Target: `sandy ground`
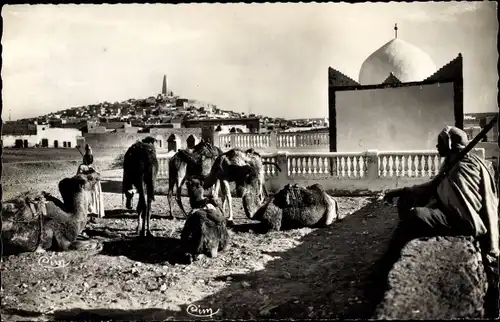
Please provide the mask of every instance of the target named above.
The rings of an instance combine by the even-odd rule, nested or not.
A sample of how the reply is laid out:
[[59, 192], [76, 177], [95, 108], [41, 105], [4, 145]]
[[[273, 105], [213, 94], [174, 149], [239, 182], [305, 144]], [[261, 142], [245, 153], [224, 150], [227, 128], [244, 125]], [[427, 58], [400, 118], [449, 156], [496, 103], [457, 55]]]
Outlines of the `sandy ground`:
[[[196, 319], [196, 315], [206, 319], [210, 314], [213, 319], [326, 318], [366, 318], [371, 312], [372, 303], [363, 297], [363, 290], [371, 267], [384, 251], [397, 219], [395, 210], [364, 197], [337, 197], [341, 212], [350, 214], [347, 218], [327, 228], [312, 229], [308, 228], [262, 234], [253, 231], [253, 223], [244, 216], [239, 198], [233, 199], [236, 226], [231, 229], [231, 247], [214, 259], [204, 258], [190, 265], [179, 264], [174, 256], [184, 221], [178, 207], [174, 207], [177, 219], [169, 220], [165, 218], [169, 209], [166, 196], [157, 196], [153, 208], [152, 230], [156, 237], [146, 243], [135, 238], [136, 216], [124, 210], [120, 193], [105, 192], [106, 217], [88, 225], [87, 233], [92, 239], [99, 240], [103, 247], [101, 251], [75, 251], [60, 253], [27, 253], [15, 256], [3, 257], [1, 287], [2, 321], [23, 320], [74, 319], [80, 318], [162, 320], [169, 319]], [[77, 163], [69, 162], [55, 165], [11, 164], [3, 169], [3, 201], [29, 188], [57, 193], [57, 181], [75, 173]], [[186, 197], [183, 205], [189, 209]]]

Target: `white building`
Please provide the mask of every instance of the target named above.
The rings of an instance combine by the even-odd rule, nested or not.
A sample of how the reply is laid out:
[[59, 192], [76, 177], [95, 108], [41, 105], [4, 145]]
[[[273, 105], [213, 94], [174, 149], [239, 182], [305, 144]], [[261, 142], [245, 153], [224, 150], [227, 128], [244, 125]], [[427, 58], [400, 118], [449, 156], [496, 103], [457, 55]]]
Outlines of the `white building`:
[[81, 137], [82, 133], [80, 130], [71, 128], [54, 128], [47, 125], [27, 124], [5, 123], [2, 130], [2, 141], [3, 147], [7, 147], [26, 148], [40, 146], [38, 147], [61, 148], [74, 148], [77, 144], [77, 137]]

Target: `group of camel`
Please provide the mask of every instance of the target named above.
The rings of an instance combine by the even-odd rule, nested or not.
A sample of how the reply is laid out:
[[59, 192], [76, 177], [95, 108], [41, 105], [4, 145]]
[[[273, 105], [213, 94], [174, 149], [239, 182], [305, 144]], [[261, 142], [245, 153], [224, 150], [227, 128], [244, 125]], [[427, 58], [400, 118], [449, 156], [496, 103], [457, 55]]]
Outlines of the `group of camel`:
[[[170, 159], [168, 165], [169, 170], [168, 199], [170, 210], [169, 217], [173, 218], [171, 199], [176, 188], [176, 201], [186, 220], [181, 235], [181, 239], [186, 254], [193, 258], [202, 253], [212, 258], [228, 246], [227, 227], [234, 224], [230, 183], [234, 183], [237, 197], [241, 198], [245, 215], [250, 219], [260, 222], [266, 230], [279, 230], [293, 228], [327, 226], [340, 218], [336, 201], [318, 184], [306, 187], [288, 184], [275, 194], [269, 194], [265, 186], [264, 165], [273, 165], [280, 171], [279, 164], [263, 161], [259, 153], [251, 149], [246, 150], [234, 149], [225, 152], [208, 142], [203, 140], [191, 149], [179, 150]], [[58, 184], [63, 202], [48, 193], [19, 199], [11, 205], [10, 215], [2, 216], [2, 240], [21, 248], [21, 251], [31, 251], [80, 249], [87, 245], [84, 241], [78, 241], [87, 221], [88, 197], [94, 186], [100, 180], [98, 172], [89, 169], [89, 172], [64, 179]], [[153, 237], [150, 228], [151, 206], [155, 198], [155, 189], [159, 167], [155, 146], [156, 140], [150, 136], [131, 145], [124, 155], [122, 191], [126, 199], [126, 208], [131, 210], [133, 197], [137, 192], [138, 196], [137, 208], [138, 222], [136, 233], [141, 237]], [[185, 184], [187, 189], [191, 210], [188, 214], [182, 205], [181, 192]], [[28, 222], [18, 218], [27, 218], [31, 215], [34, 219]], [[225, 219], [226, 206], [228, 206], [229, 216]], [[212, 191], [205, 197], [206, 190]], [[219, 191], [223, 197], [220, 203]]]
[[[241, 198], [245, 215], [250, 219], [258, 221], [268, 230], [278, 230], [291, 228], [327, 226], [340, 218], [336, 201], [324, 191], [321, 185], [316, 184], [306, 187], [288, 184], [276, 194], [270, 195], [265, 186], [264, 164], [274, 165], [281, 172], [279, 165], [273, 162], [263, 161], [259, 153], [251, 149], [246, 150], [234, 149], [225, 152], [208, 142], [203, 140], [191, 149], [177, 151], [170, 159], [168, 164], [169, 174], [168, 201], [170, 210], [169, 217], [173, 218], [171, 199], [176, 188], [176, 201], [186, 220], [181, 239], [188, 250], [185, 253], [193, 255], [204, 253], [211, 257], [216, 256], [218, 251], [226, 249], [228, 236], [226, 227], [234, 224], [230, 183], [235, 183], [236, 196]], [[158, 168], [158, 163], [154, 146], [154, 138], [137, 143], [126, 152], [124, 160], [123, 185], [123, 192], [127, 198], [126, 207], [132, 210], [132, 199], [135, 192], [140, 196], [137, 206], [138, 220], [137, 233], [142, 237], [152, 235], [149, 229], [149, 222]], [[191, 210], [189, 214], [185, 211], [181, 198], [181, 191], [186, 184]], [[229, 216], [226, 221], [223, 216], [227, 205]], [[203, 196], [207, 189], [212, 190], [208, 197]], [[219, 190], [222, 195], [222, 205], [219, 198]]]

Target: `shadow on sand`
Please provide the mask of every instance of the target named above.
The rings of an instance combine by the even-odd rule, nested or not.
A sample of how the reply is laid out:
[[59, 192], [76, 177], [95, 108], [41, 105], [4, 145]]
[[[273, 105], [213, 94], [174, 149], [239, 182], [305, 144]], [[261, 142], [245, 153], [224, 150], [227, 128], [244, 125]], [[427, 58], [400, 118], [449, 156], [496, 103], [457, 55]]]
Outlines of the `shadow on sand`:
[[125, 237], [120, 239], [103, 242], [103, 248], [100, 254], [110, 256], [124, 256], [134, 261], [138, 261], [144, 263], [155, 264], [159, 264], [167, 262], [174, 265], [175, 264], [184, 263], [179, 251], [180, 249], [180, 240], [175, 238], [165, 237], [156, 237], [143, 238], [136, 236], [132, 237]]
[[[107, 193], [111, 193], [122, 194], [122, 183], [121, 179], [101, 179], [101, 186], [102, 192]], [[164, 179], [157, 179], [156, 184], [155, 195], [166, 195], [168, 190], [168, 181]], [[187, 196], [185, 186], [182, 191], [182, 196]]]
[[122, 194], [122, 181], [120, 180], [101, 180], [101, 186], [102, 192], [107, 193], [113, 193]]
[[[181, 306], [181, 311], [171, 311], [153, 308], [141, 310], [81, 310], [59, 311], [54, 313], [54, 319], [59, 320], [91, 319], [112, 320], [163, 320], [167, 319], [184, 320], [197, 319], [186, 312], [189, 307], [209, 308], [217, 312], [212, 319], [298, 319], [323, 318], [366, 319], [371, 317], [379, 300], [363, 297], [374, 264], [382, 255], [386, 248], [397, 221], [397, 216], [393, 209], [376, 203], [370, 203], [343, 220], [327, 228], [317, 229], [301, 238], [298, 246], [283, 252], [267, 253], [278, 257], [267, 262], [265, 269], [244, 274], [231, 274], [216, 277], [216, 280], [224, 280], [227, 284], [225, 288], [198, 301]], [[179, 240], [171, 238], [155, 238], [142, 241], [135, 239], [108, 242], [101, 253], [113, 256], [124, 255], [134, 260], [150, 263], [158, 263], [164, 261], [175, 261]], [[236, 226], [240, 231], [256, 225]]]

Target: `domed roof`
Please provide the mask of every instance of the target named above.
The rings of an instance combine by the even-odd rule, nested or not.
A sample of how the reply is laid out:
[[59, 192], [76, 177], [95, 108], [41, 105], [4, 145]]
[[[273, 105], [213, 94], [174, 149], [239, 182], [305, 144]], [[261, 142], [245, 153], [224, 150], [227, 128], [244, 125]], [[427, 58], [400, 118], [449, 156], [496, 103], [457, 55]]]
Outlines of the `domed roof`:
[[427, 54], [417, 47], [397, 38], [390, 41], [381, 47], [368, 57], [363, 63], [360, 70], [359, 79], [359, 83], [363, 85], [376, 84], [382, 84], [388, 77], [392, 73], [396, 78], [402, 82], [408, 82], [421, 81], [435, 73], [437, 69], [433, 61]]

